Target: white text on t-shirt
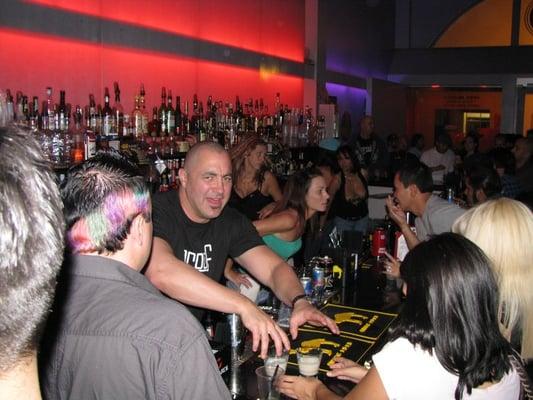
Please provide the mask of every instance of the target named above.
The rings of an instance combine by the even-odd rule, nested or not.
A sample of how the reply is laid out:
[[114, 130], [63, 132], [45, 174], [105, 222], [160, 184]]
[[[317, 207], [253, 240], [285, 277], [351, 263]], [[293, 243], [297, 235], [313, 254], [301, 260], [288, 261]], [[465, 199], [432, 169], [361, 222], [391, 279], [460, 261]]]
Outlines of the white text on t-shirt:
[[209, 272], [209, 262], [213, 259], [210, 257], [208, 257], [208, 253], [210, 254], [212, 251], [212, 244], [205, 244], [203, 252], [197, 253], [184, 249], [184, 262], [192, 266], [200, 272]]

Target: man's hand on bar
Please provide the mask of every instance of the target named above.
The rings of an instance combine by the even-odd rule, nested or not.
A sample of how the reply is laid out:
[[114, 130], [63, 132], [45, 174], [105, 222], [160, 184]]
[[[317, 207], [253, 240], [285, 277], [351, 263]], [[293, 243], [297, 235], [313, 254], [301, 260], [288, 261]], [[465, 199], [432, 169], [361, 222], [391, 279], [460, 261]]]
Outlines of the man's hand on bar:
[[296, 302], [293, 309], [290, 321], [290, 331], [292, 339], [296, 339], [298, 334], [298, 327], [306, 323], [309, 323], [316, 326], [326, 326], [333, 334], [339, 334], [339, 328], [335, 322], [320, 311], [306, 300], [303, 299]]
[[286, 334], [271, 317], [258, 308], [251, 301], [240, 314], [242, 323], [252, 334], [252, 351], [257, 351], [260, 344], [260, 357], [264, 359], [267, 356], [270, 337], [274, 343], [277, 355], [281, 355], [283, 347], [288, 350], [290, 349], [290, 343]]

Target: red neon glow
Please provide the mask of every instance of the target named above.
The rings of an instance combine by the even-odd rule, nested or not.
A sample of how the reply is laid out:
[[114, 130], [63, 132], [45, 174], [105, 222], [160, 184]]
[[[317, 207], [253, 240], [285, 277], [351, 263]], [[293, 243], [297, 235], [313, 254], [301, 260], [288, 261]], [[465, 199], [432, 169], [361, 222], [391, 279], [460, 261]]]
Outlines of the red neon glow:
[[69, 11], [132, 24], [157, 30], [165, 31], [222, 44], [233, 46], [295, 61], [302, 62], [304, 57], [305, 0], [256, 0], [252, 1], [232, 0], [219, 1], [215, 0], [160, 0], [156, 1], [136, 0], [86, 0], [82, 1], [62, 0], [26, 0], [26, 2]]
[[435, 88], [439, 88], [442, 86], [439, 84], [433, 84], [432, 83], [431, 88], [437, 89]]
[[88, 103], [88, 93], [94, 93], [98, 102], [103, 102], [103, 90], [106, 85], [112, 90], [113, 81], [118, 80], [121, 88], [122, 103], [127, 111], [132, 111], [134, 94], [138, 92], [140, 83], [144, 82], [148, 107], [159, 105], [161, 85], [171, 89], [174, 97], [180, 95], [183, 102], [191, 99], [194, 93], [198, 94], [200, 100], [205, 101], [208, 95], [226, 102], [234, 102], [236, 94], [240, 96], [241, 101], [262, 97], [271, 111], [276, 93], [281, 92], [282, 103], [301, 108], [303, 100], [303, 79], [295, 77], [276, 74], [264, 75], [259, 70], [255, 70], [149, 52], [120, 48], [107, 47], [54, 37], [0, 29], [0, 63], [2, 70], [0, 77], [0, 88], [4, 90], [9, 87], [13, 91], [20, 90], [28, 96], [37, 95], [43, 101], [46, 86], [51, 86], [54, 90], [54, 97], [57, 102], [59, 90], [64, 88], [67, 92], [67, 103], [84, 105]]

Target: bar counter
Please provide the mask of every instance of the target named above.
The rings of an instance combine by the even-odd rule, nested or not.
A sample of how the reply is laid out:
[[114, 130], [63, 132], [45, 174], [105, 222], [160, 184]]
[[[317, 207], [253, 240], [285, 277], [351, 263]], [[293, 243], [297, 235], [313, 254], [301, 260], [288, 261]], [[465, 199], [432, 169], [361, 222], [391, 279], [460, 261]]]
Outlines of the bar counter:
[[[306, 325], [300, 327], [297, 340], [291, 340], [291, 350], [286, 374], [298, 375], [295, 351], [303, 342], [321, 346], [323, 353], [321, 368], [318, 377], [332, 390], [340, 395], [344, 395], [353, 387], [353, 383], [327, 377], [325, 373], [328, 369], [327, 364], [334, 357], [340, 355], [354, 360], [362, 364], [370, 360], [372, 355], [381, 348], [387, 328], [397, 315], [401, 302], [401, 291], [396, 281], [387, 278], [383, 272], [380, 260], [375, 257], [366, 257], [364, 261], [359, 263], [357, 276], [354, 282], [343, 290], [339, 290], [327, 298], [319, 308], [338, 323], [341, 333], [338, 337], [327, 330]], [[250, 337], [247, 337], [245, 348], [240, 357], [236, 356], [237, 351], [232, 348], [232, 365], [229, 372], [222, 375], [235, 400], [258, 399], [255, 369], [263, 365], [263, 361], [251, 349]]]

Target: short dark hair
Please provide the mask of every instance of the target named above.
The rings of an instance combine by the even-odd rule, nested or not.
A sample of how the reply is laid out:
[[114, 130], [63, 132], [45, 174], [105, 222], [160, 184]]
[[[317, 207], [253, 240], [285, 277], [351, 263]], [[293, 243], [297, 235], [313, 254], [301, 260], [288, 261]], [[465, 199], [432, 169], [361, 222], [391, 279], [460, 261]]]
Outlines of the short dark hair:
[[475, 191], [482, 189], [487, 198], [494, 198], [501, 195], [502, 189], [501, 181], [499, 176], [495, 170], [491, 168], [488, 168], [482, 165], [474, 165], [465, 171], [468, 182]]
[[119, 154], [108, 154], [102, 153], [69, 170], [65, 180], [61, 186], [61, 194], [64, 202], [68, 242], [73, 253], [97, 252], [101, 254], [105, 252], [113, 253], [123, 248], [123, 242], [129, 233], [132, 221], [137, 215], [142, 214], [147, 221], [151, 219], [150, 206], [150, 194], [147, 186], [137, 167]]
[[515, 171], [515, 158], [514, 154], [510, 150], [503, 148], [495, 148], [491, 153], [495, 168], [503, 168], [505, 174], [514, 175]]
[[413, 158], [407, 158], [398, 172], [399, 179], [406, 188], [410, 185], [415, 185], [423, 193], [429, 193], [433, 191], [433, 181], [431, 172], [428, 167], [417, 159]]
[[401, 337], [407, 338], [410, 342], [435, 355], [445, 369], [459, 378], [455, 393], [455, 399], [461, 399], [465, 389], [470, 394], [472, 389], [487, 381], [499, 381], [510, 369], [509, 357], [512, 351], [509, 342], [501, 335], [498, 324], [498, 285], [489, 261], [483, 252], [474, 243], [462, 236], [452, 233], [444, 233], [421, 243], [408, 253], [400, 268], [402, 277], [407, 284], [407, 296], [403, 309], [389, 332], [389, 339], [394, 340]]
[[0, 127], [0, 323], [1, 329], [0, 352], [0, 372], [4, 372], [12, 368], [36, 350], [55, 289], [57, 275], [63, 259], [64, 237], [64, 224], [61, 201], [54, 174], [32, 134], [15, 126]]
[[452, 145], [452, 141], [450, 137], [447, 133], [443, 132], [442, 132], [438, 134], [435, 139], [435, 143], [439, 143], [447, 145], [449, 147], [453, 146]]

